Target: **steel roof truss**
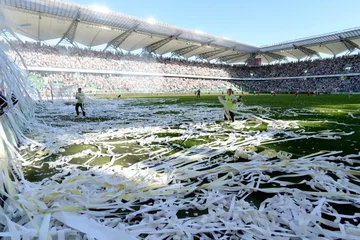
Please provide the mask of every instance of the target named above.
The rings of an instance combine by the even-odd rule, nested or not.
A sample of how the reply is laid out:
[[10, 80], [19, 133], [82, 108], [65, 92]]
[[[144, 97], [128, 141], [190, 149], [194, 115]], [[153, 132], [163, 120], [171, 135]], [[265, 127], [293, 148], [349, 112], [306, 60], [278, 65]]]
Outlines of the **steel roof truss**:
[[56, 46], [60, 44], [63, 40], [65, 40], [72, 44], [72, 45], [77, 46], [75, 42], [74, 41], [78, 24], [80, 22], [79, 18], [80, 20], [81, 12], [79, 8], [78, 11], [74, 19], [70, 25], [68, 29], [64, 34], [62, 38], [60, 40], [56, 45]]
[[271, 52], [266, 52], [261, 54], [266, 55], [276, 60], [280, 61], [285, 59], [286, 57], [282, 55]]
[[[172, 55], [175, 56], [179, 56], [183, 57], [187, 54], [191, 52], [195, 51], [201, 47], [206, 46], [210, 46], [210, 43], [214, 41], [214, 39], [210, 40], [206, 42], [204, 42], [200, 45], [197, 45], [186, 47], [182, 49], [178, 50], [174, 52], [173, 53]], [[192, 56], [188, 56], [187, 58], [191, 57]], [[180, 54], [177, 52], [178, 51], [180, 52]]]
[[269, 55], [263, 54], [263, 56], [269, 64], [271, 62], [268, 58], [267, 56]]
[[226, 49], [220, 49], [208, 52], [203, 53], [198, 55], [198, 58], [206, 60], [207, 59], [213, 56], [216, 56], [217, 55], [225, 52], [229, 50], [225, 48]]
[[137, 24], [132, 28], [122, 33], [118, 36], [109, 42], [105, 48], [104, 51], [111, 47], [116, 50], [117, 49], [118, 49], [123, 42], [133, 33], [140, 24]]
[[321, 59], [322, 58], [319, 53], [313, 50], [303, 46], [299, 46], [293, 45], [295, 49], [297, 49], [302, 52], [306, 55], [309, 57], [307, 58], [313, 58], [311, 57], [316, 56]]
[[143, 52], [152, 53], [153, 53], [158, 49], [165, 45], [174, 39], [176, 39], [180, 34], [176, 34], [178, 35], [173, 35], [159, 41], [151, 44], [143, 48]]
[[348, 39], [344, 38], [343, 38], [340, 36], [339, 35], [340, 41], [341, 42], [345, 45], [348, 50], [348, 54], [352, 53], [354, 50], [359, 49], [360, 51], [359, 45]]
[[173, 56], [183, 56], [188, 53], [196, 50], [202, 46], [200, 45], [201, 46], [193, 45], [192, 46], [188, 46], [177, 50], [173, 52], [172, 53]]
[[248, 53], [244, 53], [242, 54], [236, 53], [238, 54], [234, 54], [222, 57], [219, 58], [220, 62], [225, 62], [238, 58], [248, 55]]

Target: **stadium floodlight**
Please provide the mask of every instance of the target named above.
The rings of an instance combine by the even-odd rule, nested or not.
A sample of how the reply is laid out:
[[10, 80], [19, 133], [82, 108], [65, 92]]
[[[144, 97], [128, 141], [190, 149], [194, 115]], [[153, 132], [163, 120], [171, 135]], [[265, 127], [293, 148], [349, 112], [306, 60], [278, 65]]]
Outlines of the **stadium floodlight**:
[[151, 17], [149, 17], [146, 21], [151, 24], [155, 24], [157, 21], [156, 22], [155, 18]]

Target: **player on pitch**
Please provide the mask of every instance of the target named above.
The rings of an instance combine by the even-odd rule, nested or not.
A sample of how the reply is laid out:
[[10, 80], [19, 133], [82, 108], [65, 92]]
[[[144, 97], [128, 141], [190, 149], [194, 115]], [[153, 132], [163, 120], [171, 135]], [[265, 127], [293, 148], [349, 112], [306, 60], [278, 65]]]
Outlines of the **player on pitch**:
[[230, 121], [230, 119], [233, 123], [235, 121], [234, 117], [235, 115], [233, 111], [234, 111], [237, 103], [238, 103], [238, 99], [234, 96], [233, 91], [232, 89], [228, 89], [225, 96], [223, 97], [222, 97], [225, 101], [224, 107], [225, 111], [224, 118], [225, 121]]
[[82, 92], [82, 88], [78, 88], [78, 92], [76, 93], [75, 97], [77, 100], [77, 102], [75, 108], [77, 116], [79, 116], [79, 107], [81, 108], [83, 116], [85, 117], [86, 113], [85, 114], [83, 103], [85, 96], [86, 95]]

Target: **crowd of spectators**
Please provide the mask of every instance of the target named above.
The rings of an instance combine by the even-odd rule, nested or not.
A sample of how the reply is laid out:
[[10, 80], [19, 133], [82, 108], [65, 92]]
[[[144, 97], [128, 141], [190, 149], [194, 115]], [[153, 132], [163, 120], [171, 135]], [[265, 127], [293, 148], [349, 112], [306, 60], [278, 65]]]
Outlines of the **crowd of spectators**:
[[[258, 67], [248, 67], [254, 78], [284, 77], [303, 76], [326, 75], [336, 74], [353, 73], [360, 73], [360, 55], [346, 55], [341, 57], [336, 58], [332, 58], [318, 59], [306, 61], [292, 62], [280, 64], [267, 65], [263, 65]], [[235, 77], [243, 77], [240, 70], [235, 72], [240, 73]]]
[[[301, 92], [316, 91], [323, 92], [360, 91], [360, 78], [355, 76], [345, 79], [338, 77], [317, 78], [309, 77], [316, 75], [327, 75], [349, 73], [360, 73], [360, 54], [339, 57], [287, 63], [256, 66], [235, 65], [221, 64], [187, 60], [176, 58], [165, 58], [148, 55], [123, 54], [118, 52], [102, 51], [64, 46], [53, 46], [30, 42], [23, 44], [18, 42], [11, 43], [22, 56], [27, 66], [75, 69], [133, 72], [169, 74], [194, 75], [200, 78], [140, 76], [129, 75], [127, 76], [106, 74], [51, 73], [33, 73], [38, 84], [43, 91], [47, 92], [54, 86], [66, 88], [71, 86], [82, 87], [89, 92], [101, 92], [105, 93], [120, 92], [145, 92], [149, 93], [166, 92], [190, 92], [197, 89], [202, 89], [206, 91], [222, 91], [228, 87], [235, 87], [232, 82], [221, 80], [206, 80], [200, 76], [206, 76], [210, 77], [257, 78], [285, 77], [304, 76], [300, 79], [262, 80], [245, 80], [233, 82], [240, 88], [247, 91], [268, 92], [274, 91], [279, 92], [288, 92], [297, 91]], [[9, 53], [15, 56], [14, 52], [9, 51]]]
[[40, 91], [42, 95], [46, 95], [50, 93], [51, 89], [67, 89], [72, 86], [83, 88], [86, 93], [127, 93], [131, 92], [144, 93], [158, 93], [162, 92], [173, 93], [191, 93], [199, 89], [200, 89], [204, 92], [222, 92], [229, 88], [236, 88], [235, 84], [229, 81], [219, 80], [196, 79], [186, 78], [163, 77], [149, 76], [127, 76], [103, 74], [95, 74], [53, 73], [33, 73], [31, 76], [32, 81]]
[[178, 74], [205, 76], [229, 76], [227, 71], [232, 66], [215, 64], [203, 63], [196, 61], [191, 61], [169, 58], [156, 58], [151, 55], [144, 55], [122, 54], [118, 52], [102, 51], [62, 46], [56, 46], [42, 45], [35, 43], [30, 43], [22, 44], [18, 42], [12, 43], [21, 54], [25, 61], [27, 66], [38, 67], [66, 68], [71, 69], [82, 69], [97, 70], [112, 71], [135, 72], [157, 73]]
[[236, 81], [236, 84], [252, 92], [258, 92], [265, 93], [274, 92], [278, 93], [299, 92], [314, 92], [325, 93], [348, 92], [360, 92], [360, 77], [350, 77], [346, 78], [332, 77], [325, 78], [315, 78], [293, 79], [271, 80], [265, 80], [259, 81], [255, 80], [243, 81]]
[[199, 76], [224, 77], [247, 78], [253, 77], [256, 78], [279, 77], [304, 76], [333, 74], [352, 73], [356, 73], [360, 72], [360, 54], [339, 57], [287, 63], [257, 66], [233, 65], [184, 60], [185, 59], [155, 57], [151, 55], [145, 55], [123, 54], [118, 52], [102, 51], [62, 46], [53, 46], [42, 44], [28, 42], [24, 44], [17, 42], [12, 43], [22, 55], [27, 65], [28, 66], [95, 70], [154, 73], [194, 75]]
[[159, 77], [153, 76], [127, 76], [103, 74], [46, 73], [32, 74], [31, 78], [40, 91], [42, 95], [49, 95], [51, 91], [65, 89], [82, 87], [86, 93], [100, 94], [127, 93], [192, 93], [200, 88], [203, 93], [225, 92], [229, 87], [238, 91], [267, 93], [274, 92], [278, 93], [299, 92], [316, 92], [323, 93], [346, 92], [360, 92], [360, 77], [349, 77], [341, 78], [337, 77], [315, 78], [268, 80], [249, 80], [235, 81], [215, 80], [191, 78]]

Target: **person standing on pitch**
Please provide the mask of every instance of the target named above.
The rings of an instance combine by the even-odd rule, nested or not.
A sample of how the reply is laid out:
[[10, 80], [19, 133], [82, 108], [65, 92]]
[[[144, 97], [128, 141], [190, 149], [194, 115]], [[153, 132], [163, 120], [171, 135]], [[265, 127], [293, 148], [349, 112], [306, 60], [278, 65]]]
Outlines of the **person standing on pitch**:
[[85, 113], [83, 103], [85, 96], [83, 92], [82, 93], [82, 88], [78, 88], [78, 92], [76, 93], [75, 97], [77, 100], [77, 102], [75, 108], [77, 116], [79, 116], [79, 107], [81, 108], [83, 116], [85, 117]]
[[237, 103], [237, 99], [233, 94], [233, 93], [232, 89], [228, 89], [225, 96], [225, 109], [224, 120], [232, 120], [230, 121], [234, 122], [234, 115], [235, 115], [233, 111], [234, 111]]
[[198, 89], [196, 93], [197, 93], [197, 98], [200, 98], [200, 89]]

